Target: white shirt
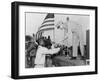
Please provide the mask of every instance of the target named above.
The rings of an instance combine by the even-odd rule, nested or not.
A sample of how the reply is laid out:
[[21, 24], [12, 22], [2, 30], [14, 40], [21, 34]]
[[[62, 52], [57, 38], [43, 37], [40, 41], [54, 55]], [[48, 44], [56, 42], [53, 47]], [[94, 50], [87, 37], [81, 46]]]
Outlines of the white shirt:
[[52, 54], [56, 53], [61, 49], [59, 48], [48, 49], [45, 47], [39, 46], [37, 51], [35, 60], [35, 64], [43, 64], [44, 66], [45, 62], [45, 55], [48, 54]]

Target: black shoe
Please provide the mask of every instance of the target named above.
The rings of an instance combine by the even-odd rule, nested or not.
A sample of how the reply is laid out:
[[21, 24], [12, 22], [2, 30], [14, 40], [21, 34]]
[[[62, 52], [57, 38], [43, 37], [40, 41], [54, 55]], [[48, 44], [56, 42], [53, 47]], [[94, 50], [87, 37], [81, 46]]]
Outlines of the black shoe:
[[72, 57], [71, 60], [77, 59], [76, 58], [76, 57]]
[[87, 59], [83, 56], [81, 56], [81, 59], [83, 60]]

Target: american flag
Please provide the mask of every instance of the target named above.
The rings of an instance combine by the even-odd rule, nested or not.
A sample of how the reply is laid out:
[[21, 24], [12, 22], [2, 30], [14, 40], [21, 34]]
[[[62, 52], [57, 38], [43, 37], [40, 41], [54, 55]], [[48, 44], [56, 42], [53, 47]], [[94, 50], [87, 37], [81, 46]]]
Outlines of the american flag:
[[40, 38], [41, 37], [43, 32], [49, 30], [54, 30], [54, 13], [48, 13], [43, 21], [43, 22], [39, 28], [37, 34], [37, 38]]

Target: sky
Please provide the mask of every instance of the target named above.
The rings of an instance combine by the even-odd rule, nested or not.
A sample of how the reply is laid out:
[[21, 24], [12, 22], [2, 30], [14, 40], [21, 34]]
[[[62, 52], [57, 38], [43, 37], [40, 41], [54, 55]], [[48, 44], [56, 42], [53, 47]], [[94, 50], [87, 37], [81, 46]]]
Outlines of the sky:
[[33, 33], [36, 34], [36, 33], [38, 30], [38, 29], [41, 25], [46, 15], [47, 14], [34, 13], [26, 13], [26, 35], [32, 35]]
[[[55, 14], [55, 19], [54, 17], [55, 23], [56, 24], [60, 21], [66, 22], [66, 18], [69, 17], [70, 21], [73, 21], [79, 24], [80, 25], [81, 25], [83, 33], [83, 37], [85, 44], [86, 42], [86, 30], [89, 29], [90, 26], [89, 25], [90, 19], [89, 21], [89, 16], [87, 15], [81, 15], [83, 14], [80, 15], [76, 14], [78, 15], [72, 14], [74, 15], [70, 14]], [[26, 35], [31, 35], [31, 37], [33, 33], [36, 34], [36, 33], [38, 30], [38, 29], [41, 25], [43, 21], [47, 14], [48, 13], [38, 13], [34, 12], [36, 13], [32, 12], [28, 12], [27, 14], [26, 12]], [[60, 36], [58, 37], [62, 37], [61, 33], [58, 32], [57, 36], [58, 35]], [[62, 38], [58, 38], [60, 39]]]

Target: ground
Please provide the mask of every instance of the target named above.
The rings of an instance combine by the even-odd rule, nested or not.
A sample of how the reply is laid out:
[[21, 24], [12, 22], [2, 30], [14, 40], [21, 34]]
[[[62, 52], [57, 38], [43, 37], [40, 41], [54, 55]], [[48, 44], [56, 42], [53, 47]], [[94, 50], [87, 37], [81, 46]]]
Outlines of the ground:
[[74, 66], [87, 65], [87, 61], [86, 60], [76, 59], [71, 59], [65, 56], [58, 56], [54, 57], [52, 61], [53, 65], [58, 66]]

